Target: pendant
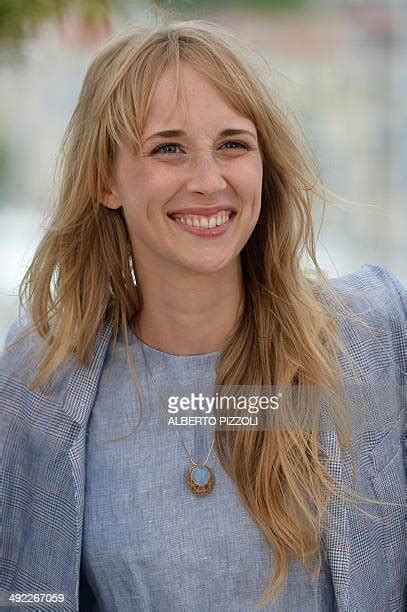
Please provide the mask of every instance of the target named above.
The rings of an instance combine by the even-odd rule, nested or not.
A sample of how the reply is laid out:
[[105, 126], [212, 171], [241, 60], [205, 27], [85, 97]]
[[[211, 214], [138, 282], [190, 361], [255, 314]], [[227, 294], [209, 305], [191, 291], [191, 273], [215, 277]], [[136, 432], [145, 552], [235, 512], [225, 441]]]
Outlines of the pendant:
[[201, 496], [208, 494], [213, 489], [214, 480], [212, 472], [207, 465], [200, 464], [196, 464], [189, 469], [187, 476], [187, 484], [189, 489], [192, 493], [196, 495]]

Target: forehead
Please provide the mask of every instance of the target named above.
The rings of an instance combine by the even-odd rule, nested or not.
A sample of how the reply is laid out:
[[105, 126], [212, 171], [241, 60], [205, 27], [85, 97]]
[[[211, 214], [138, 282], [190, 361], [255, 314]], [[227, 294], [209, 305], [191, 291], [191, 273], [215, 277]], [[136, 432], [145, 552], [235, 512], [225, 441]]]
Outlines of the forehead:
[[238, 127], [242, 129], [253, 126], [252, 121], [238, 112], [215, 86], [193, 67], [185, 62], [180, 62], [178, 96], [176, 89], [176, 74], [175, 67], [167, 68], [158, 80], [152, 94], [151, 104], [148, 112], [144, 128], [145, 135], [149, 135], [152, 131], [162, 131], [166, 129], [193, 129], [200, 126], [210, 128]]

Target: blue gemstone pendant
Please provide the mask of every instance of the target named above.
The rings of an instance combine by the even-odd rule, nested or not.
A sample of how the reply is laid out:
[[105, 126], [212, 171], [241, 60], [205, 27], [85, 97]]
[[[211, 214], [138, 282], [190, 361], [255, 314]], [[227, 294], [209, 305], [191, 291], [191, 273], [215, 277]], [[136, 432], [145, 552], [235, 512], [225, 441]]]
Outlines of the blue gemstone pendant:
[[189, 469], [187, 476], [187, 484], [190, 491], [194, 494], [200, 496], [206, 495], [212, 490], [214, 482], [212, 471], [210, 469], [207, 465], [200, 464], [196, 464]]

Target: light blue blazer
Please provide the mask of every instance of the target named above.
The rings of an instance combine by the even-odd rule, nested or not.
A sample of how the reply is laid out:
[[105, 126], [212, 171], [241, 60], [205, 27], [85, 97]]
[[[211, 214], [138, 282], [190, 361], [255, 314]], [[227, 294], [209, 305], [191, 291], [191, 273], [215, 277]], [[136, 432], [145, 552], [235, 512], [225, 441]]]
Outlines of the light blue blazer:
[[[0, 445], [1, 467], [0, 493], [1, 513], [0, 552], [0, 595], [6, 610], [15, 610], [5, 603], [10, 592], [64, 594], [64, 602], [49, 609], [74, 611], [91, 609], [86, 591], [80, 581], [80, 570], [84, 500], [85, 450], [87, 422], [92, 409], [112, 332], [108, 325], [101, 329], [89, 365], [78, 365], [71, 357], [55, 377], [40, 388], [31, 391], [27, 386], [36, 369], [38, 339], [32, 334], [3, 353], [0, 365]], [[331, 281], [344, 295], [352, 296], [352, 308], [369, 326], [357, 325], [348, 319], [340, 321], [341, 338], [371, 389], [396, 389], [395, 400], [380, 406], [373, 401], [367, 403], [371, 428], [358, 430], [353, 439], [359, 490], [374, 499], [393, 503], [388, 505], [368, 504], [362, 507], [374, 517], [370, 518], [345, 502], [336, 499], [331, 502], [325, 537], [338, 612], [401, 612], [405, 609], [405, 562], [406, 540], [405, 501], [405, 389], [407, 365], [406, 352], [406, 292], [398, 280], [383, 267], [369, 265], [350, 275]], [[330, 454], [329, 471], [343, 484], [349, 483], [350, 464], [347, 458], [341, 463], [337, 436], [333, 430], [321, 435], [321, 446]], [[9, 331], [6, 345], [16, 336], [18, 324]], [[41, 610], [41, 604], [31, 603], [25, 610]], [[344, 364], [344, 380], [351, 375]]]

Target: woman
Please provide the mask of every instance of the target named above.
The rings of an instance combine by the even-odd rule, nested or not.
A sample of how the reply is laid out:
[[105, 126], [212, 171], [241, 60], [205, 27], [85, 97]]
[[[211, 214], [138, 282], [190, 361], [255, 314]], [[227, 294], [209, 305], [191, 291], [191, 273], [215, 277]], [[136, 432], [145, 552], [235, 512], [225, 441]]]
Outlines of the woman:
[[[329, 283], [317, 265], [311, 218], [312, 198], [326, 195], [287, 122], [232, 35], [207, 22], [192, 21], [148, 28], [134, 27], [103, 49], [90, 66], [64, 141], [59, 205], [22, 284], [21, 295], [32, 327], [21, 321], [10, 331], [2, 366], [3, 531], [1, 589], [8, 592], [62, 594], [67, 610], [254, 610], [259, 602], [265, 610], [403, 610], [403, 560], [402, 385], [405, 379], [405, 292], [399, 281], [383, 267], [365, 266], [355, 273]], [[217, 387], [276, 385], [283, 389], [282, 401], [257, 428], [163, 427], [170, 387], [183, 397], [186, 386], [194, 390]], [[349, 400], [349, 390], [352, 383], [365, 383], [363, 405]], [[372, 391], [382, 384], [396, 397], [385, 406]], [[314, 276], [304, 273], [303, 256], [314, 266]]]

